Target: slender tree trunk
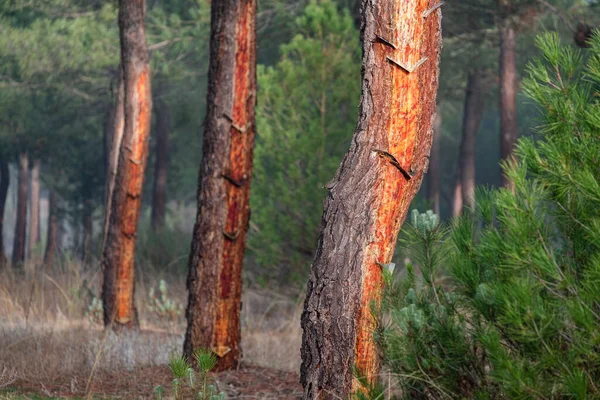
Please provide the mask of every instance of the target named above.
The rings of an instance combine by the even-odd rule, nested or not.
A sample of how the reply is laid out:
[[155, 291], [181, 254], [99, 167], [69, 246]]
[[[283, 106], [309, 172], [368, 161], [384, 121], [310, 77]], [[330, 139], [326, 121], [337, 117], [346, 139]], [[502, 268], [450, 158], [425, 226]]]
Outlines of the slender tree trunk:
[[56, 208], [57, 214], [57, 223], [56, 238], [56, 242], [55, 251], [59, 256], [62, 252], [64, 244], [64, 239], [66, 235], [65, 220], [63, 215], [59, 211], [59, 199], [57, 198]]
[[113, 109], [109, 113], [108, 119], [104, 134], [105, 142], [105, 165], [106, 169], [105, 206], [104, 224], [102, 246], [102, 253], [105, 249], [110, 219], [112, 199], [117, 172], [117, 168], [124, 128], [124, 117], [125, 113], [124, 102], [124, 83], [122, 66], [120, 66], [121, 71], [119, 72], [118, 82]]
[[440, 146], [442, 123], [442, 118], [441, 111], [438, 106], [434, 122], [433, 133], [434, 136], [431, 150], [428, 177], [428, 199], [433, 208], [434, 213], [440, 216], [440, 173], [439, 169], [440, 161]]
[[12, 261], [13, 267], [21, 264], [25, 261], [26, 243], [27, 210], [29, 163], [28, 155], [25, 151], [19, 154], [19, 162], [17, 196], [17, 209], [13, 247]]
[[56, 251], [57, 243], [57, 198], [56, 191], [51, 188], [49, 195], [49, 210], [48, 217], [47, 240], [45, 252], [44, 257], [44, 267], [47, 269], [51, 269], [54, 263]]
[[7, 263], [7, 259], [4, 246], [4, 214], [8, 192], [10, 180], [10, 175], [9, 166], [5, 159], [1, 159], [0, 162], [0, 270], [6, 267]]
[[476, 70], [469, 73], [465, 96], [465, 100], [463, 114], [462, 139], [460, 147], [459, 162], [459, 176], [462, 195], [462, 203], [467, 206], [473, 209], [475, 202], [475, 151], [476, 137], [484, 108], [483, 83], [484, 77], [482, 71]]
[[457, 171], [454, 188], [452, 203], [452, 217], [458, 217], [461, 215], [463, 207], [463, 197], [462, 182], [460, 178], [460, 171]]
[[163, 227], [166, 213], [167, 170], [168, 164], [169, 142], [170, 116], [170, 111], [167, 104], [163, 101], [158, 101], [156, 109], [157, 120], [156, 127], [156, 154], [154, 174], [154, 180], [152, 204], [152, 212], [151, 216], [152, 228], [155, 232]]
[[134, 328], [138, 326], [137, 314], [134, 303], [134, 254], [141, 203], [142, 190], [147, 157], [152, 105], [151, 94], [149, 60], [145, 36], [144, 19], [145, 0], [119, 0], [119, 20], [121, 47], [121, 60], [124, 84], [124, 128], [121, 142], [116, 175], [113, 191], [102, 263], [104, 271], [103, 296], [104, 314], [104, 323], [118, 330], [122, 328]]
[[374, 335], [377, 323], [372, 311], [379, 308], [382, 290], [382, 268], [391, 262], [399, 230], [405, 218], [412, 200], [418, 191], [427, 168], [433, 136], [432, 128], [436, 104], [439, 54], [441, 47], [441, 13], [438, 0], [399, 0], [380, 3], [362, 0], [363, 81], [358, 124], [349, 149], [328, 189], [317, 250], [311, 269], [302, 319], [303, 332], [301, 377], [305, 399], [348, 399], [352, 389], [359, 389], [358, 382], [353, 379], [353, 367], [370, 382], [375, 382], [379, 372], [379, 362]]
[[[501, 159], [514, 163], [513, 150], [518, 137], [516, 98], [517, 87], [515, 58], [516, 36], [515, 31], [509, 21], [503, 21], [500, 26], [499, 30], [500, 36], [500, 58], [499, 62], [500, 68], [500, 109]], [[501, 185], [505, 187], [512, 187], [512, 183], [507, 178], [504, 173], [501, 173]]]
[[82, 260], [85, 264], [88, 262], [92, 253], [93, 239], [93, 200], [89, 199], [85, 199], [83, 205], [82, 221], [83, 233]]
[[28, 251], [29, 258], [35, 258], [33, 253], [36, 246], [39, 242], [39, 215], [40, 193], [40, 177], [41, 161], [38, 159], [34, 159], [31, 171], [30, 216], [29, 232]]
[[191, 249], [188, 280], [189, 300], [186, 314], [188, 322], [184, 345], [184, 353], [189, 357], [194, 349], [201, 347], [212, 349], [219, 357], [217, 369], [222, 370], [237, 367], [241, 353], [240, 344], [241, 272], [250, 214], [249, 195], [254, 142], [256, 89], [256, 0], [224, 0], [212, 3], [209, 81], [202, 161], [200, 168], [198, 190], [198, 209]]

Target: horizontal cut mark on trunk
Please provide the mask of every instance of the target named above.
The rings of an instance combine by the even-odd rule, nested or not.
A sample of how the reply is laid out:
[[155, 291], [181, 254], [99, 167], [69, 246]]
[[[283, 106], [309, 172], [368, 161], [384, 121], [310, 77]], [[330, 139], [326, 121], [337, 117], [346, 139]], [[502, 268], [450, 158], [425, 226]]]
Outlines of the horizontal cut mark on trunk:
[[388, 56], [387, 55], [386, 59], [395, 65], [406, 71], [408, 73], [412, 73], [428, 59], [427, 57], [424, 57], [417, 62], [417, 63], [412, 66], [406, 66], [405, 64], [398, 62], [400, 61], [395, 60]]

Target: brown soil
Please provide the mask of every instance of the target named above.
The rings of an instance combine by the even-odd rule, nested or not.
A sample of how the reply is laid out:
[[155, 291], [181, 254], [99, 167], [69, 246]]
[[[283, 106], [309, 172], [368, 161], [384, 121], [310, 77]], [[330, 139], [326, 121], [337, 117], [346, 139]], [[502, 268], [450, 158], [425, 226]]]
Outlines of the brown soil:
[[[211, 374], [211, 382], [217, 386], [218, 390], [227, 393], [227, 399], [266, 399], [289, 400], [301, 398], [302, 391], [297, 374], [244, 364], [237, 370]], [[172, 375], [166, 366], [158, 367], [142, 367], [129, 371], [116, 371], [112, 372], [100, 371], [95, 374], [91, 385], [90, 398], [147, 399], [154, 399], [154, 388], [158, 385], [162, 385], [165, 389], [165, 399], [171, 395], [172, 381]], [[69, 398], [77, 398], [86, 397], [86, 387], [88, 376], [71, 375], [67, 377], [62, 377], [51, 382], [45, 382], [41, 380], [17, 380], [9, 386], [18, 393], [27, 394], [36, 394], [50, 397]], [[191, 391], [184, 394], [184, 399], [194, 399]]]

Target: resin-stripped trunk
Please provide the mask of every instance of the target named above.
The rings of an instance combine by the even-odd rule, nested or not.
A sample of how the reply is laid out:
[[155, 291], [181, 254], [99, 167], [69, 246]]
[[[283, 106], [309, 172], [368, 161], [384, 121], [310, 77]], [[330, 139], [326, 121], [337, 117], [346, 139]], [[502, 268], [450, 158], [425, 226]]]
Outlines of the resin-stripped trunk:
[[121, 47], [121, 61], [124, 84], [124, 129], [121, 143], [108, 223], [105, 248], [103, 250], [104, 283], [103, 288], [104, 322], [107, 326], [112, 324], [114, 329], [131, 328], [138, 326], [137, 315], [134, 304], [134, 255], [144, 176], [148, 153], [148, 141], [150, 129], [152, 100], [151, 95], [149, 61], [144, 28], [144, 9], [145, 5], [143, 0], [120, 0], [119, 20]]
[[255, 0], [224, 0], [212, 3], [209, 81], [202, 161], [199, 174], [198, 209], [190, 253], [188, 282], [189, 300], [186, 314], [188, 322], [183, 351], [189, 357], [197, 348], [208, 348], [218, 355], [218, 371], [238, 366], [241, 351], [240, 344], [241, 272], [250, 214], [249, 195], [254, 141], [256, 82]]
[[391, 262], [399, 229], [406, 216], [410, 203], [418, 191], [428, 166], [439, 74], [438, 65], [441, 46], [441, 13], [439, 0], [398, 0], [381, 2], [362, 0], [363, 80], [358, 122], [350, 148], [333, 179], [328, 185], [318, 246], [311, 270], [302, 320], [303, 331], [301, 379], [306, 399], [347, 399], [352, 391], [359, 389], [357, 380], [353, 379], [353, 369], [370, 382], [374, 382], [379, 372], [379, 359], [374, 335], [377, 325], [376, 315], [382, 292], [382, 269]]

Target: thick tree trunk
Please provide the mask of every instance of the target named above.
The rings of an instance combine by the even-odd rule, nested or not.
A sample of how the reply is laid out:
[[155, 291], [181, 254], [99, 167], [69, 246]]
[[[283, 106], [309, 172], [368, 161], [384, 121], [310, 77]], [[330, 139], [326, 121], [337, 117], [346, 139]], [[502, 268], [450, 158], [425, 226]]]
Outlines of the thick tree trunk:
[[25, 151], [19, 154], [18, 186], [17, 189], [17, 208], [12, 259], [13, 268], [17, 266], [25, 261], [26, 243], [27, 210], [29, 163], [28, 155]]
[[382, 2], [362, 1], [363, 82], [358, 124], [350, 148], [333, 179], [328, 185], [320, 236], [310, 275], [302, 320], [303, 329], [301, 379], [306, 399], [347, 399], [353, 388], [358, 390], [358, 383], [353, 378], [353, 367], [371, 383], [377, 379], [379, 363], [374, 334], [377, 323], [372, 311], [379, 308], [383, 284], [381, 269], [392, 260], [398, 233], [408, 211], [411, 201], [417, 193], [427, 169], [433, 136], [432, 128], [436, 104], [439, 54], [441, 47], [441, 13], [438, 0], [409, 0]]
[[117, 172], [117, 168], [121, 144], [123, 138], [125, 109], [124, 104], [124, 82], [122, 68], [119, 74], [118, 82], [113, 109], [109, 113], [108, 119], [104, 134], [105, 144], [105, 174], [106, 178], [105, 195], [105, 208], [102, 250], [104, 253], [110, 219], [112, 199]]
[[3, 158], [0, 162], [0, 270], [6, 267], [8, 261], [6, 255], [4, 245], [4, 214], [8, 192], [10, 180], [10, 176], [9, 165]]
[[104, 319], [105, 325], [111, 325], [114, 329], [138, 327], [137, 314], [134, 303], [134, 254], [141, 203], [142, 189], [147, 158], [152, 106], [151, 93], [149, 60], [145, 36], [144, 19], [145, 2], [141, 0], [119, 0], [119, 20], [121, 47], [121, 60], [124, 84], [124, 128], [118, 160], [117, 170], [110, 208], [110, 213], [102, 262], [104, 273], [103, 293]]
[[440, 162], [440, 146], [442, 123], [442, 118], [441, 111], [438, 106], [434, 122], [433, 135], [434, 136], [431, 150], [428, 177], [428, 181], [427, 179], [428, 186], [427, 190], [429, 203], [433, 208], [434, 213], [439, 216], [440, 214], [440, 172], [439, 168]]
[[47, 240], [45, 252], [44, 257], [44, 267], [47, 269], [51, 269], [54, 263], [56, 251], [57, 243], [57, 197], [55, 189], [50, 189], [49, 198], [48, 229], [47, 227]]
[[462, 195], [462, 204], [473, 209], [475, 201], [475, 149], [476, 137], [484, 108], [483, 83], [484, 77], [482, 71], [476, 70], [469, 73], [465, 96], [465, 100], [463, 114], [462, 139], [460, 147], [459, 162], [459, 176]]
[[217, 369], [222, 370], [237, 367], [241, 353], [240, 343], [241, 273], [250, 214], [249, 195], [254, 142], [256, 89], [256, 0], [225, 0], [212, 3], [209, 81], [202, 161], [199, 174], [198, 209], [190, 255], [188, 280], [189, 300], [186, 314], [188, 322], [184, 345], [184, 353], [189, 357], [194, 349], [201, 347], [212, 349], [219, 357]]
[[29, 229], [28, 252], [29, 258], [35, 258], [33, 253], [35, 248], [39, 242], [39, 225], [40, 186], [40, 176], [41, 162], [39, 159], [35, 159], [31, 170], [30, 201], [30, 218]]
[[[500, 142], [501, 152], [501, 159], [514, 163], [513, 150], [518, 137], [518, 131], [516, 101], [517, 83], [515, 59], [516, 33], [509, 21], [503, 21], [499, 29], [500, 37], [500, 58], [499, 62], [500, 68], [500, 130], [501, 138]], [[512, 183], [507, 178], [504, 173], [501, 173], [501, 185], [505, 187], [511, 187]]]
[[163, 101], [158, 101], [155, 108], [157, 117], [156, 130], [156, 157], [155, 162], [151, 220], [153, 231], [157, 231], [163, 227], [165, 218], [166, 209], [167, 174], [169, 145], [170, 111], [167, 104]]
[[84, 200], [82, 217], [83, 237], [82, 256], [82, 260], [85, 264], [88, 262], [92, 253], [93, 243], [93, 202], [90, 198], [86, 200]]

